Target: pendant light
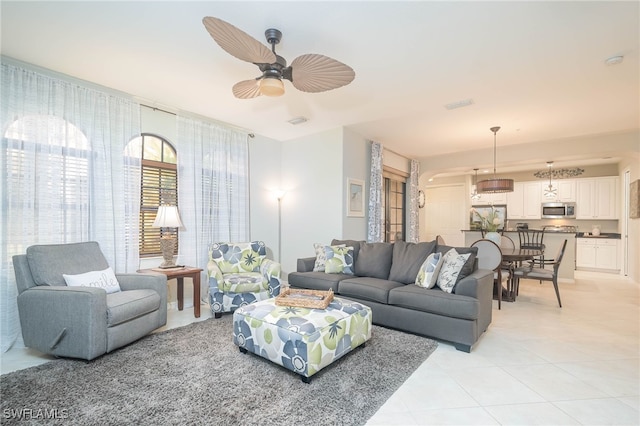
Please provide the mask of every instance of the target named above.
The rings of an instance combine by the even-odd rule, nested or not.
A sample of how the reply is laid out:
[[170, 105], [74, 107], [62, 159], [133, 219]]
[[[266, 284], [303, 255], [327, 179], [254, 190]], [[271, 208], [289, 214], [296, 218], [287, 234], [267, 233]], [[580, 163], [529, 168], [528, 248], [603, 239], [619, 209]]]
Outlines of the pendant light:
[[476, 183], [476, 190], [480, 193], [496, 193], [513, 192], [514, 188], [514, 183], [513, 179], [509, 179], [499, 178], [496, 177], [496, 134], [501, 128], [497, 126], [489, 129], [494, 133], [494, 161], [493, 178], [480, 181]]
[[479, 193], [478, 195], [477, 188], [477, 173], [479, 169], [478, 168], [474, 168], [475, 173], [475, 177], [473, 187], [473, 191], [471, 194], [471, 200], [474, 201], [478, 201], [481, 197]]
[[547, 198], [556, 198], [557, 196], [557, 188], [553, 188], [551, 180], [552, 179], [552, 175], [551, 168], [553, 165], [553, 161], [548, 161], [547, 163], [549, 179], [549, 184], [547, 188], [545, 189], [544, 193], [544, 197]]

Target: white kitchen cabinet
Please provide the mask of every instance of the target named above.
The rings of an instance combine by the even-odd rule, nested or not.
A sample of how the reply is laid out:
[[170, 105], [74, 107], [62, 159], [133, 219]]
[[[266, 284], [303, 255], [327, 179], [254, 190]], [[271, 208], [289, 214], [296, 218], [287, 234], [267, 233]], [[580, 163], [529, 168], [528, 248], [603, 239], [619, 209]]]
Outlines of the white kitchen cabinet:
[[618, 219], [617, 214], [617, 199], [618, 177], [601, 177], [599, 178], [576, 179], [576, 219]]
[[503, 205], [507, 203], [506, 193], [482, 193], [477, 201], [473, 201], [475, 205]]
[[541, 193], [540, 182], [514, 182], [514, 191], [506, 194], [507, 210], [507, 215], [509, 220], [516, 219], [541, 219]]
[[563, 179], [561, 180], [552, 180], [552, 186], [557, 190], [556, 197], [548, 198], [544, 196], [545, 191], [547, 190], [549, 185], [549, 180], [541, 181], [541, 198], [542, 202], [576, 202], [576, 180], [570, 179]]
[[597, 238], [578, 238], [576, 241], [576, 267], [579, 268], [617, 271], [620, 269], [618, 255], [619, 240], [615, 239]]

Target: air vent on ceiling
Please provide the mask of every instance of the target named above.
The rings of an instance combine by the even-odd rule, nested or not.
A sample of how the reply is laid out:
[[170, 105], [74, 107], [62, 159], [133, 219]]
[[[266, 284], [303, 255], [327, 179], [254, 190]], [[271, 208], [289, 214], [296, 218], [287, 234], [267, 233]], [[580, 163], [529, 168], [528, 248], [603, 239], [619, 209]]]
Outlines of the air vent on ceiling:
[[296, 125], [304, 123], [308, 121], [308, 118], [301, 116], [293, 118], [287, 121], [292, 125]]
[[468, 106], [472, 105], [474, 103], [473, 99], [467, 99], [463, 100], [443, 105], [448, 110], [450, 110]]

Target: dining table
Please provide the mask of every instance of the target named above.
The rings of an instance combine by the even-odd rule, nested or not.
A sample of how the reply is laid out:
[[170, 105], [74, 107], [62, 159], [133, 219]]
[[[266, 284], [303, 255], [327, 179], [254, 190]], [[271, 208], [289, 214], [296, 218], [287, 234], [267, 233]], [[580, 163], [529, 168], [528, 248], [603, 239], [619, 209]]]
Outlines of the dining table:
[[[521, 265], [523, 261], [533, 260], [533, 259], [542, 255], [544, 251], [537, 249], [529, 249], [516, 247], [514, 248], [509, 248], [501, 247], [503, 268], [504, 270], [504, 265], [510, 265], [510, 269]], [[517, 294], [517, 290], [515, 287], [515, 277], [511, 272], [507, 290], [503, 288], [503, 301], [515, 302]]]

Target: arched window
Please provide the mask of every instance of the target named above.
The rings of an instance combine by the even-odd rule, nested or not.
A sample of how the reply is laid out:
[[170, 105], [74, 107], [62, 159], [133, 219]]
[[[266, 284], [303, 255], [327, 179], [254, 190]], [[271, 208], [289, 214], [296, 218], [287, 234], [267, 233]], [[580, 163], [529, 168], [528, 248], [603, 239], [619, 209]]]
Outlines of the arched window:
[[[156, 228], [152, 226], [157, 214], [158, 206], [163, 205], [178, 205], [177, 153], [174, 147], [164, 138], [144, 132], [142, 135], [132, 140], [127, 146], [126, 155], [140, 158], [142, 171], [141, 176], [139, 253], [141, 257], [145, 257], [161, 255], [160, 238], [166, 235], [173, 235], [177, 238], [178, 231], [174, 228]], [[178, 249], [176, 244], [176, 255]]]

